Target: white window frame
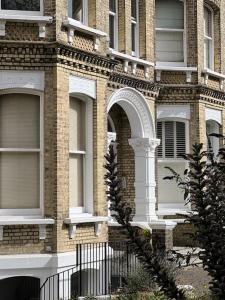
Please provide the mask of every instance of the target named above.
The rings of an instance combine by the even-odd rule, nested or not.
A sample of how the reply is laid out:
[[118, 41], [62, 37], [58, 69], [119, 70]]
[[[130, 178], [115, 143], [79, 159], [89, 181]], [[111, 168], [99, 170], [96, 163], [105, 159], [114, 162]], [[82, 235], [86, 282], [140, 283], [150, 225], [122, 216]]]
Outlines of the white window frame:
[[[163, 122], [167, 121], [174, 122], [174, 128], [175, 138], [176, 136], [176, 129], [175, 122], [181, 122], [185, 124], [185, 135], [186, 153], [189, 152], [189, 121], [185, 119], [181, 118], [159, 118], [161, 119], [157, 119], [157, 123], [159, 122]], [[161, 142], [162, 146], [162, 157], [158, 157], [158, 162], [179, 162], [183, 161], [183, 158], [179, 157], [177, 157], [176, 148], [176, 140], [174, 137], [174, 157], [172, 158], [166, 158], [165, 155], [165, 135], [164, 126], [162, 129], [162, 138]]]
[[39, 0], [40, 2], [40, 11], [33, 11], [17, 10], [6, 10], [1, 8], [2, 4], [1, 5], [2, 1], [3, 0], [0, 0], [0, 15], [6, 15], [4, 16], [11, 15], [18, 15], [27, 16], [25, 15], [32, 16], [43, 16], [44, 9], [43, 8], [43, 0]]
[[[88, 0], [81, 0], [82, 2], [82, 20], [81, 22], [77, 20], [76, 21], [87, 26], [88, 26]], [[74, 20], [76, 19], [73, 19], [72, 12], [72, 5], [73, 1], [76, 1], [74, 0], [67, 0], [70, 2], [67, 2], [72, 4], [70, 5], [68, 5], [68, 16], [72, 19]]]
[[118, 50], [118, 0], [115, 0], [116, 12], [110, 11], [109, 9], [109, 16], [112, 16], [114, 19], [114, 41], [113, 39], [114, 48], [109, 48], [111, 49]]
[[8, 94], [21, 94], [34, 95], [39, 97], [40, 101], [40, 148], [36, 149], [22, 148], [0, 148], [0, 153], [5, 152], [11, 152], [34, 153], [40, 153], [40, 161], [39, 159], [40, 165], [40, 193], [39, 208], [31, 209], [0, 209], [0, 216], [13, 216], [36, 217], [43, 217], [44, 213], [44, 97], [43, 93], [28, 89], [8, 89], [0, 92], [0, 96]]
[[[205, 3], [203, 9], [208, 9], [211, 14], [211, 29], [212, 35], [211, 37], [206, 35], [205, 32], [205, 17], [204, 20], [204, 67], [211, 70], [214, 70], [214, 13], [212, 7], [211, 7]], [[209, 52], [210, 50], [209, 57], [209, 66], [206, 65], [205, 48], [205, 42], [208, 41], [209, 43], [209, 48], [210, 46]]]
[[83, 96], [75, 94], [70, 94], [70, 98], [77, 98], [85, 103], [85, 151], [70, 151], [69, 149], [69, 154], [78, 154], [83, 155], [83, 193], [84, 199], [83, 198], [84, 207], [69, 207], [69, 213], [70, 217], [71, 217], [83, 214], [93, 214], [93, 100], [87, 96]]
[[[135, 27], [135, 51], [132, 51], [132, 56], [139, 57], [139, 0], [136, 0], [136, 19], [134, 19], [131, 15], [131, 26], [134, 25]], [[132, 38], [134, 37], [131, 37], [131, 43], [133, 43]], [[131, 30], [132, 32], [132, 27]]]
[[184, 61], [182, 62], [160, 62], [156, 61], [156, 66], [173, 66], [182, 67], [187, 66], [187, 45], [186, 28], [187, 30], [186, 21], [186, 0], [179, 0], [177, 1], [183, 2], [184, 12], [184, 28], [182, 29], [161, 28], [155, 28], [156, 32], [182, 32], [183, 34], [183, 51]]

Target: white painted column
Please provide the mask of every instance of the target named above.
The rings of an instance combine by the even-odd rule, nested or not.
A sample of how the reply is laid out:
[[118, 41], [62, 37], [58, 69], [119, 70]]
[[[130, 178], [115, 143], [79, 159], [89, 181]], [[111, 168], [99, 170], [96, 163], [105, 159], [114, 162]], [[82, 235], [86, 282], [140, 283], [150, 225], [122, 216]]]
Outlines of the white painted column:
[[136, 211], [134, 219], [134, 222], [149, 222], [153, 220], [157, 220], [156, 209], [155, 210], [156, 203], [155, 190], [156, 186], [155, 175], [155, 150], [161, 141], [157, 139], [141, 138], [135, 138], [133, 139], [129, 139], [129, 143], [134, 150], [135, 156], [135, 203]]

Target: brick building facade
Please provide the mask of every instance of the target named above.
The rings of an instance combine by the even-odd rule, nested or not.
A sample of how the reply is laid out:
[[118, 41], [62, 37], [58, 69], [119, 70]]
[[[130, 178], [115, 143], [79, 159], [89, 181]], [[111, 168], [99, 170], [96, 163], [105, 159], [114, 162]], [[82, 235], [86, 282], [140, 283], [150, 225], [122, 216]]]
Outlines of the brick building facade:
[[[225, 111], [224, 107], [225, 93], [225, 25], [224, 21], [225, 11], [224, 1], [182, 0], [56, 0], [14, 1], [0, 0], [0, 226], [0, 288], [4, 289], [4, 280], [25, 276], [36, 277], [42, 285], [46, 278], [74, 264], [76, 255], [75, 246], [79, 244], [103, 242], [118, 238], [119, 227], [109, 215], [104, 182], [104, 156], [110, 143], [116, 141], [124, 199], [130, 199], [135, 210], [133, 225], [170, 234], [175, 227], [174, 243], [180, 246], [184, 244], [183, 233], [186, 227], [179, 216], [189, 209], [184, 204], [182, 195], [175, 186], [162, 180], [166, 173], [164, 166], [170, 166], [181, 172], [187, 167], [178, 154], [190, 151], [193, 142], [202, 142], [206, 145], [206, 132], [225, 132]], [[219, 149], [218, 141], [212, 140], [214, 150]]]

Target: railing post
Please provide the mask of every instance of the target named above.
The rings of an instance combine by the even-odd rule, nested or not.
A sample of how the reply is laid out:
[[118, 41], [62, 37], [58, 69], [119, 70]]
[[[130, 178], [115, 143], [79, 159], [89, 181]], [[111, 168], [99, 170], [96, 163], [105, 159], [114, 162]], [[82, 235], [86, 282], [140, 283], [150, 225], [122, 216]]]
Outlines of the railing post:
[[108, 275], [107, 270], [107, 242], [105, 242], [105, 254], [104, 252], [105, 258], [105, 265], [104, 267], [105, 271], [104, 269], [105, 284], [105, 295], [109, 294], [108, 293], [108, 287], [107, 289], [108, 284], [107, 284], [108, 282], [107, 273]]
[[80, 245], [79, 250], [79, 265], [80, 263], [79, 268], [80, 269], [79, 276], [79, 296], [83, 296], [81, 295], [82, 287], [82, 246], [80, 243], [79, 247]]

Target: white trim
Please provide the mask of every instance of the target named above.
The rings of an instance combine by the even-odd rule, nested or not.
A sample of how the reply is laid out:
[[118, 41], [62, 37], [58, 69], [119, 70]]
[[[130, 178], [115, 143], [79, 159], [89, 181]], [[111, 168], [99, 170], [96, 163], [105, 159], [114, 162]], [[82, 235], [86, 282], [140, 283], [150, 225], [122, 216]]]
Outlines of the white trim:
[[67, 28], [68, 32], [68, 41], [70, 44], [73, 40], [74, 35], [75, 31], [82, 32], [89, 35], [93, 36], [94, 40], [94, 49], [97, 50], [98, 50], [100, 41], [99, 40], [100, 37], [107, 37], [107, 34], [104, 32], [97, 29], [95, 29], [83, 24], [80, 22], [71, 18], [66, 19], [68, 20], [63, 21], [63, 25]]
[[176, 66], [175, 64], [172, 66], [162, 65], [164, 64], [160, 65], [157, 64], [155, 67], [156, 75], [156, 80], [157, 82], [161, 81], [161, 75], [162, 71], [182, 72], [186, 73], [186, 81], [187, 83], [191, 83], [192, 81], [192, 74], [193, 72], [197, 72], [197, 67], [186, 67]]
[[[0, 97], [1, 95], [10, 94], [17, 94], [24, 93], [28, 95], [35, 95], [39, 97], [40, 105], [40, 148], [38, 149], [30, 149], [24, 148], [26, 149], [16, 148], [0, 148], [0, 152], [36, 152], [40, 154], [39, 156], [40, 170], [40, 187], [39, 185], [40, 191], [39, 208], [29, 209], [0, 209], [0, 217], [3, 216], [36, 216], [36, 217], [45, 215], [44, 214], [44, 93], [40, 92], [34, 90], [21, 88], [22, 89], [12, 89], [14, 88], [10, 89], [0, 90]], [[0, 74], [1, 76], [1, 71]]]
[[218, 110], [213, 108], [207, 107], [205, 109], [205, 121], [209, 121], [212, 120], [221, 125], [222, 125], [222, 110]]
[[91, 97], [92, 99], [96, 99], [96, 80], [93, 80], [80, 77], [72, 75], [70, 75], [69, 78], [69, 94], [82, 94]]
[[190, 120], [190, 105], [157, 105], [157, 120], [168, 118], [176, 118]]
[[107, 52], [108, 55], [113, 59], [118, 58], [124, 60], [124, 67], [123, 65], [124, 72], [128, 72], [128, 66], [130, 62], [132, 66], [132, 72], [135, 76], [136, 72], [136, 69], [137, 65], [141, 65], [144, 66], [145, 72], [145, 77], [148, 78], [149, 76], [149, 69], [150, 67], [154, 67], [154, 63], [138, 58], [130, 55], [119, 52], [113, 49], [109, 48]]
[[216, 78], [218, 78], [220, 82], [220, 89], [223, 89], [224, 87], [225, 75], [222, 74], [214, 71], [210, 69], [206, 68], [207, 69], [204, 69], [202, 73], [203, 73], [204, 77], [204, 84], [206, 84], [207, 86], [208, 82], [209, 76]]
[[44, 91], [45, 83], [45, 72], [43, 71], [30, 71], [22, 70], [24, 71], [10, 70], [1, 70], [0, 73], [0, 90], [11, 89], [27, 89], [40, 91]]
[[156, 33], [158, 32], [156, 31], [172, 32], [183, 32], [183, 51], [184, 61], [182, 62], [158, 62], [157, 60], [156, 65], [157, 66], [172, 66], [183, 67], [187, 65], [187, 39], [186, 34], [187, 28], [186, 21], [187, 23], [186, 16], [186, 0], [180, 0], [178, 1], [183, 2], [184, 10], [184, 27], [183, 29], [167, 28], [155, 28]]

